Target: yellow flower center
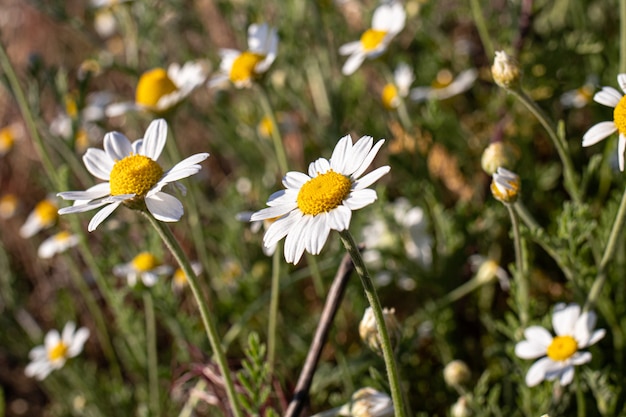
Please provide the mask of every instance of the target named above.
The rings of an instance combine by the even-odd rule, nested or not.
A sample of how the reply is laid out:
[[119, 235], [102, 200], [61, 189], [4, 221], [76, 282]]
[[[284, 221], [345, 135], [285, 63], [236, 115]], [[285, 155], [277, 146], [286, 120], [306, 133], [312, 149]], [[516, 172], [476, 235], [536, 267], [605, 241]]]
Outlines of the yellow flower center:
[[62, 231], [54, 235], [54, 240], [59, 243], [62, 243], [70, 239], [71, 235], [68, 231]]
[[520, 187], [520, 181], [511, 180], [507, 180], [506, 183], [512, 188], [508, 188], [497, 184], [496, 180], [494, 179], [491, 184], [490, 187], [492, 193], [495, 198], [503, 202], [508, 203], [515, 201], [519, 193]]
[[385, 31], [376, 30], [372, 29], [367, 29], [362, 35], [360, 39], [361, 44], [364, 50], [364, 51], [368, 52], [373, 50], [377, 48], [386, 36], [387, 32]]
[[626, 134], [626, 96], [623, 96], [619, 102], [616, 106], [614, 110], [614, 122], [620, 134]]
[[71, 117], [72, 118], [76, 118], [78, 114], [78, 107], [76, 101], [71, 95], [67, 95], [65, 98], [65, 107], [67, 115]]
[[235, 84], [246, 83], [256, 74], [255, 69], [256, 65], [266, 57], [262, 55], [246, 51], [240, 54], [233, 62], [230, 70], [229, 79]]
[[173, 279], [176, 286], [181, 287], [186, 285], [187, 283], [187, 277], [184, 272], [181, 268], [178, 268], [175, 272], [173, 276]]
[[140, 77], [137, 87], [136, 94], [136, 103], [148, 107], [155, 107], [160, 99], [166, 95], [175, 92], [177, 88], [173, 81], [168, 76], [166, 71], [161, 68], [156, 68], [146, 72]]
[[389, 109], [393, 109], [398, 107], [398, 90], [394, 84], [389, 83], [383, 88], [382, 95], [382, 101], [385, 108]]
[[575, 354], [578, 348], [577, 342], [573, 337], [569, 336], [556, 336], [552, 341], [550, 345], [547, 350], [547, 356], [551, 359], [555, 361], [562, 361], [566, 360]]
[[48, 359], [52, 362], [58, 361], [58, 360], [66, 358], [68, 349], [68, 347], [63, 341], [59, 341], [53, 348], [48, 351]]
[[143, 197], [159, 180], [163, 174], [163, 170], [159, 164], [146, 156], [134, 154], [126, 157], [116, 162], [110, 174], [110, 183], [111, 195], [133, 194], [137, 197]]
[[453, 79], [453, 75], [451, 71], [446, 69], [443, 69], [438, 72], [436, 77], [432, 84], [432, 88], [439, 89], [444, 88], [448, 86], [452, 83]]
[[10, 218], [15, 212], [17, 208], [18, 201], [17, 197], [13, 194], [4, 194], [0, 199], [0, 217], [5, 218]]
[[305, 214], [314, 216], [334, 209], [340, 205], [350, 192], [352, 183], [348, 177], [330, 170], [311, 179], [302, 186], [297, 197], [297, 204], [300, 210]]
[[259, 121], [258, 130], [260, 135], [264, 138], [270, 138], [273, 133], [274, 130], [274, 126], [271, 119], [268, 116], [264, 116], [260, 122]]
[[146, 272], [156, 268], [159, 264], [158, 260], [154, 256], [148, 252], [142, 252], [135, 257], [131, 262], [132, 266], [136, 271], [141, 272]]
[[44, 200], [37, 204], [34, 210], [38, 219], [43, 225], [47, 225], [52, 224], [56, 220], [58, 215], [57, 210], [57, 206], [50, 201]]
[[12, 147], [14, 143], [14, 137], [11, 128], [7, 127], [0, 130], [0, 155], [4, 154], [9, 151]]

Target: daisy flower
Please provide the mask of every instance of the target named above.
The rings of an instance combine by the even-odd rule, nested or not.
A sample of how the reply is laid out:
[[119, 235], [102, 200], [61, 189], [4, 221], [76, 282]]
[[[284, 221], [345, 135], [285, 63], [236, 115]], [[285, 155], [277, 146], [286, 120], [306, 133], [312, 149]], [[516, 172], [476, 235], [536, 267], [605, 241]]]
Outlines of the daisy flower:
[[254, 79], [266, 72], [274, 61], [277, 55], [279, 38], [278, 40], [277, 30], [265, 23], [263, 24], [253, 24], [248, 27], [248, 50], [243, 52], [233, 49], [221, 49], [220, 54], [221, 58], [220, 73], [209, 81], [209, 87], [214, 87], [226, 81], [230, 80], [237, 88], [250, 87]]
[[[172, 276], [172, 285], [173, 289], [178, 291], [185, 287], [188, 283], [187, 277], [185, 273], [182, 268], [177, 268], [174, 272]], [[198, 262], [191, 262], [191, 267], [196, 276], [202, 273], [203, 269], [202, 265]]]
[[515, 202], [519, 194], [521, 185], [520, 178], [517, 174], [499, 166], [492, 177], [492, 181], [490, 187], [494, 198], [506, 204]]
[[130, 261], [130, 262], [114, 266], [113, 271], [114, 275], [122, 278], [126, 278], [129, 286], [133, 287], [137, 284], [137, 280], [139, 277], [146, 287], [151, 287], [155, 285], [159, 276], [171, 273], [172, 268], [166, 265], [162, 265], [160, 261], [153, 255], [149, 252], [141, 252]]
[[410, 96], [413, 101], [422, 102], [429, 100], [444, 100], [469, 90], [473, 85], [478, 76], [478, 71], [475, 69], [469, 69], [461, 72], [455, 79], [449, 70], [443, 70], [438, 73], [435, 81], [431, 87], [417, 87], [410, 90]]
[[12, 126], [8, 126], [0, 129], [0, 156], [7, 154], [13, 147], [16, 139], [15, 130]]
[[408, 95], [410, 86], [415, 79], [413, 71], [408, 64], [402, 63], [395, 69], [393, 82], [385, 85], [382, 91], [381, 98], [384, 106], [388, 109], [395, 109], [400, 105], [401, 99], [406, 97]]
[[[626, 148], [626, 100], [624, 95], [614, 88], [605, 86], [598, 92], [594, 95], [593, 100], [606, 106], [614, 108], [613, 117], [613, 121], [609, 121], [601, 122], [591, 127], [584, 135], [582, 141], [582, 146], [587, 147], [595, 144], [599, 142], [617, 131], [619, 133], [618, 148], [618, 159], [620, 171], [624, 171], [624, 152]], [[619, 74], [617, 78], [618, 83], [622, 91], [626, 92], [626, 74]]]
[[106, 115], [111, 118], [135, 111], [147, 111], [157, 114], [162, 114], [172, 109], [186, 98], [197, 88], [205, 82], [208, 75], [204, 62], [199, 61], [189, 61], [181, 66], [175, 62], [166, 69], [162, 68], [155, 68], [145, 72], [141, 75], [136, 88], [135, 102], [113, 103], [106, 108]]
[[504, 291], [508, 291], [510, 287], [510, 277], [506, 270], [499, 265], [498, 262], [493, 259], [477, 254], [476, 254], [469, 257], [470, 266], [475, 275], [477, 280], [482, 283], [488, 283], [496, 279], [499, 281], [500, 286]]
[[64, 327], [61, 335], [57, 330], [52, 330], [47, 333], [44, 339], [44, 345], [35, 347], [30, 351], [29, 355], [31, 362], [25, 369], [26, 376], [30, 377], [34, 377], [39, 380], [45, 379], [52, 371], [63, 367], [67, 359], [75, 357], [82, 352], [85, 343], [89, 336], [89, 330], [83, 326], [77, 330], [74, 322], [68, 322]]
[[394, 409], [392, 399], [388, 394], [381, 392], [369, 387], [358, 389], [351, 397], [351, 401], [343, 405], [340, 409], [338, 415], [343, 416], [374, 417], [390, 417], [394, 415]]
[[78, 236], [65, 231], [61, 231], [43, 241], [38, 248], [38, 256], [43, 259], [48, 259], [59, 253], [61, 253], [72, 247], [76, 246], [78, 244], [79, 240]]
[[522, 359], [532, 359], [541, 358], [534, 363], [527, 372], [525, 380], [527, 385], [531, 387], [536, 385], [545, 380], [554, 380], [558, 378], [561, 385], [566, 385], [572, 382], [574, 375], [574, 366], [588, 363], [592, 358], [591, 353], [580, 350], [594, 344], [604, 337], [606, 331], [602, 329], [594, 331], [596, 316], [594, 312], [581, 312], [580, 306], [573, 303], [567, 305], [560, 303], [555, 306], [552, 321], [553, 326], [556, 336], [552, 336], [549, 331], [540, 326], [531, 326], [524, 331], [525, 340], [518, 343], [515, 348], [515, 354]]
[[395, 1], [390, 3], [380, 5], [375, 11], [373, 15], [371, 28], [366, 30], [361, 36], [360, 40], [351, 42], [343, 45], [339, 48], [340, 55], [350, 55], [342, 68], [343, 75], [351, 75], [357, 70], [366, 58], [372, 59], [377, 57], [384, 53], [392, 39], [404, 28], [406, 18], [406, 14], [400, 2]]
[[561, 95], [560, 100], [561, 104], [566, 108], [583, 108], [592, 101], [594, 92], [598, 81], [597, 76], [593, 75], [586, 78], [585, 84], [580, 87], [579, 88], [567, 91]]
[[0, 198], [0, 218], [4, 219], [8, 219], [14, 216], [17, 210], [19, 202], [18, 198], [15, 194], [11, 193], [5, 193]]
[[87, 227], [91, 232], [121, 204], [138, 209], [147, 209], [158, 221], [173, 222], [180, 220], [184, 212], [181, 201], [171, 195], [160, 191], [167, 185], [195, 174], [201, 169], [200, 163], [208, 157], [208, 153], [195, 154], [174, 165], [171, 169], [165, 171], [157, 161], [165, 145], [167, 138], [167, 123], [161, 118], [150, 123], [143, 139], [136, 140], [132, 144], [122, 133], [110, 132], [104, 136], [104, 150], [89, 148], [83, 157], [86, 168], [94, 176], [107, 182], [98, 184], [84, 191], [74, 191], [62, 192], [57, 195], [66, 200], [75, 200], [74, 206], [59, 209], [59, 214], [80, 213], [104, 206], [92, 219]]
[[270, 206], [251, 215], [251, 221], [278, 218], [267, 230], [264, 236], [264, 244], [268, 249], [286, 236], [284, 252], [287, 262], [298, 263], [304, 251], [314, 254], [319, 254], [325, 243], [331, 230], [341, 231], [348, 228], [353, 210], [362, 208], [374, 202], [377, 198], [376, 192], [368, 187], [390, 171], [390, 166], [383, 166], [362, 177], [361, 176], [372, 162], [385, 140], [381, 140], [374, 144], [371, 136], [364, 136], [353, 145], [351, 136], [347, 135], [340, 139], [334, 150], [330, 159], [321, 158], [309, 165], [308, 174], [297, 172], [288, 172], [281, 183], [287, 188], [271, 195], [267, 203]]
[[24, 238], [29, 238], [33, 236], [43, 229], [47, 229], [55, 224], [58, 218], [58, 212], [57, 214], [58, 207], [55, 200], [51, 198], [48, 198], [39, 202], [28, 216], [25, 222], [20, 229], [20, 236]]

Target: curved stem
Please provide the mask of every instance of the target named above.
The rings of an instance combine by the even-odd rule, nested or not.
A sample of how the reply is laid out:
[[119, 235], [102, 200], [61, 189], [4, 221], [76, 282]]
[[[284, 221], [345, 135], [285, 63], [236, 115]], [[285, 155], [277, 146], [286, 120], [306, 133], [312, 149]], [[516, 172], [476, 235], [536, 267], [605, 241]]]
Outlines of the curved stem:
[[486, 55], [489, 57], [493, 57], [495, 53], [494, 49], [481, 9], [479, 0], [471, 0], [470, 3], [473, 19], [478, 31], [481, 42], [485, 50]]
[[588, 311], [596, 302], [599, 296], [607, 278], [606, 269], [616, 250], [618, 245], [618, 238], [621, 234], [626, 218], [626, 189], [621, 200], [615, 220], [612, 228], [598, 269], [597, 274], [588, 296], [584, 307], [584, 311]]
[[353, 262], [356, 270], [361, 280], [365, 292], [375, 317], [380, 338], [384, 361], [387, 370], [390, 389], [396, 417], [406, 417], [399, 375], [393, 350], [384, 318], [383, 310], [375, 288], [360, 252], [350, 232], [347, 229], [339, 232], [341, 239]]
[[270, 380], [274, 372], [276, 343], [276, 334], [279, 305], [280, 283], [280, 278], [281, 252], [280, 248], [276, 248], [272, 258], [272, 271], [270, 297], [270, 308], [269, 312], [267, 353], [268, 371], [268, 380]]
[[184, 272], [197, 304], [200, 311], [201, 318], [218, 366], [221, 372], [231, 410], [235, 417], [243, 417], [238, 401], [231, 374], [227, 363], [225, 354], [220, 343], [217, 330], [212, 320], [202, 294], [199, 283], [190, 263], [185, 254], [182, 248], [168, 227], [163, 223], [157, 220], [149, 212], [142, 212], [151, 224], [156, 230], [161, 238], [177, 261], [179, 265]]
[[158, 361], [156, 341], [156, 322], [154, 308], [154, 302], [150, 292], [147, 290], [143, 292], [143, 299], [145, 315], [146, 336], [147, 354], [147, 368], [149, 383], [149, 404], [152, 416], [160, 416], [160, 411], [159, 389], [158, 378]]
[[509, 213], [513, 231], [516, 262], [516, 267], [515, 280], [517, 284], [516, 292], [515, 292], [518, 304], [521, 325], [524, 329], [528, 321], [529, 299], [529, 291], [526, 272], [526, 264], [524, 255], [522, 242], [519, 230], [519, 220], [513, 208], [510, 204], [505, 204]]

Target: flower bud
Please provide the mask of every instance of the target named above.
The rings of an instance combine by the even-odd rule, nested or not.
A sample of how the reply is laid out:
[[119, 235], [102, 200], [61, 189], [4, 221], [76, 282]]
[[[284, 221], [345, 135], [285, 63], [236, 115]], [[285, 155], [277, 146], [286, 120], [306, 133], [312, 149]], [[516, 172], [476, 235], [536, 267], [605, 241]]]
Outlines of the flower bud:
[[[381, 354], [382, 352], [382, 346], [380, 336], [378, 331], [374, 314], [370, 306], [365, 311], [364, 315], [359, 325], [359, 333], [362, 340], [375, 352]], [[391, 308], [391, 309], [384, 308], [383, 311], [384, 318], [392, 348], [396, 348], [401, 335], [400, 326], [395, 316], [395, 309]]]
[[482, 155], [481, 162], [482, 169], [489, 175], [493, 175], [496, 171], [498, 167], [503, 167], [509, 169], [513, 168], [518, 158], [518, 152], [512, 145], [506, 142], [499, 141], [490, 144], [484, 151]]
[[493, 176], [491, 187], [491, 192], [496, 199], [506, 204], [514, 203], [517, 199], [520, 191], [521, 182], [519, 176], [513, 172], [499, 166]]
[[496, 84], [501, 87], [507, 89], [514, 88], [519, 83], [520, 75], [520, 71], [518, 63], [504, 51], [496, 51], [495, 54], [494, 62], [491, 68], [492, 76]]
[[450, 413], [452, 417], [469, 417], [472, 413], [470, 407], [469, 407], [467, 398], [465, 396], [461, 396], [453, 405], [451, 408], [451, 413]]
[[443, 373], [446, 384], [452, 387], [456, 387], [461, 386], [465, 384], [470, 380], [471, 374], [470, 370], [466, 363], [460, 360], [453, 360], [445, 366]]
[[394, 415], [394, 409], [392, 400], [388, 394], [377, 391], [369, 387], [357, 390], [352, 396], [351, 401], [341, 407], [339, 411], [338, 415], [352, 417], [390, 417]]

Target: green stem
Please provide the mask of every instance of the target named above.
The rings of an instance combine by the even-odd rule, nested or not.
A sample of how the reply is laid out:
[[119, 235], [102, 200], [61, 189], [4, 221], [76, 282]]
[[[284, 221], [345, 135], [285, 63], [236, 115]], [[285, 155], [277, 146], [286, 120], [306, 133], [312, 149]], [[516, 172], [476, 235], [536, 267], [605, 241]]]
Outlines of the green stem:
[[146, 337], [147, 351], [147, 368], [149, 383], [149, 406], [151, 411], [151, 415], [156, 417], [160, 415], [159, 385], [158, 382], [158, 359], [157, 352], [156, 329], [156, 323], [153, 299], [148, 289], [143, 292], [143, 298], [145, 314]]
[[520, 88], [518, 89], [508, 89], [514, 96], [518, 98], [535, 117], [544, 128], [550, 137], [558, 153], [564, 168], [564, 178], [565, 186], [569, 193], [577, 204], [582, 204], [582, 198], [581, 193], [576, 182], [576, 176], [573, 165], [566, 148], [567, 144], [564, 138], [558, 133], [554, 124], [537, 104]]
[[270, 296], [270, 306], [268, 328], [267, 359], [269, 371], [268, 380], [270, 380], [274, 372], [276, 344], [276, 337], [277, 321], [279, 306], [280, 282], [280, 275], [281, 255], [282, 251], [277, 246], [272, 258], [272, 272]]
[[273, 107], [272, 107], [267, 88], [264, 84], [258, 83], [259, 94], [263, 111], [270, 120], [272, 126], [270, 130], [279, 166], [280, 172], [284, 173], [288, 172], [288, 163], [282, 138]]
[[400, 103], [397, 109], [398, 116], [403, 127], [405, 131], [406, 132], [410, 132], [412, 128], [412, 124], [407, 110], [405, 101], [402, 97], [398, 97], [400, 101]]
[[221, 372], [231, 410], [235, 417], [244, 417], [240, 409], [235, 389], [226, 359], [226, 357], [219, 340], [218, 332], [211, 318], [198, 281], [193, 269], [182, 248], [168, 227], [163, 223], [157, 220], [149, 212], [142, 212], [151, 224], [156, 230], [174, 257], [185, 274], [194, 297], [198, 306], [203, 324], [218, 366]]
[[361, 280], [366, 295], [375, 317], [380, 338], [384, 361], [387, 370], [390, 389], [396, 417], [406, 417], [399, 376], [393, 350], [384, 318], [383, 310], [372, 280], [366, 267], [364, 261], [351, 233], [347, 229], [339, 232], [342, 241], [354, 264], [356, 270]]
[[486, 54], [489, 57], [493, 57], [495, 54], [493, 45], [491, 41], [484, 17], [483, 16], [482, 11], [479, 0], [470, 0], [470, 3], [473, 19], [477, 29]]
[[620, 54], [619, 69], [619, 73], [626, 73], [626, 2], [622, 0], [619, 2], [620, 6]]
[[625, 190], [621, 200], [615, 220], [612, 228], [598, 269], [597, 274], [588, 296], [584, 307], [584, 311], [587, 311], [593, 307], [599, 296], [607, 278], [606, 269], [610, 260], [612, 259], [618, 245], [618, 237], [621, 235], [624, 224], [626, 220], [626, 190]]
[[515, 292], [518, 304], [521, 325], [524, 329], [528, 321], [529, 301], [529, 290], [527, 278], [526, 265], [519, 228], [519, 220], [512, 205], [508, 204], [505, 204], [509, 214], [513, 229], [516, 264], [515, 280], [517, 284], [516, 292]]
[[313, 284], [316, 294], [320, 299], [324, 297], [325, 293], [323, 280], [316, 257], [306, 252], [305, 255], [307, 259], [307, 263], [309, 266], [311, 273], [312, 280]]

